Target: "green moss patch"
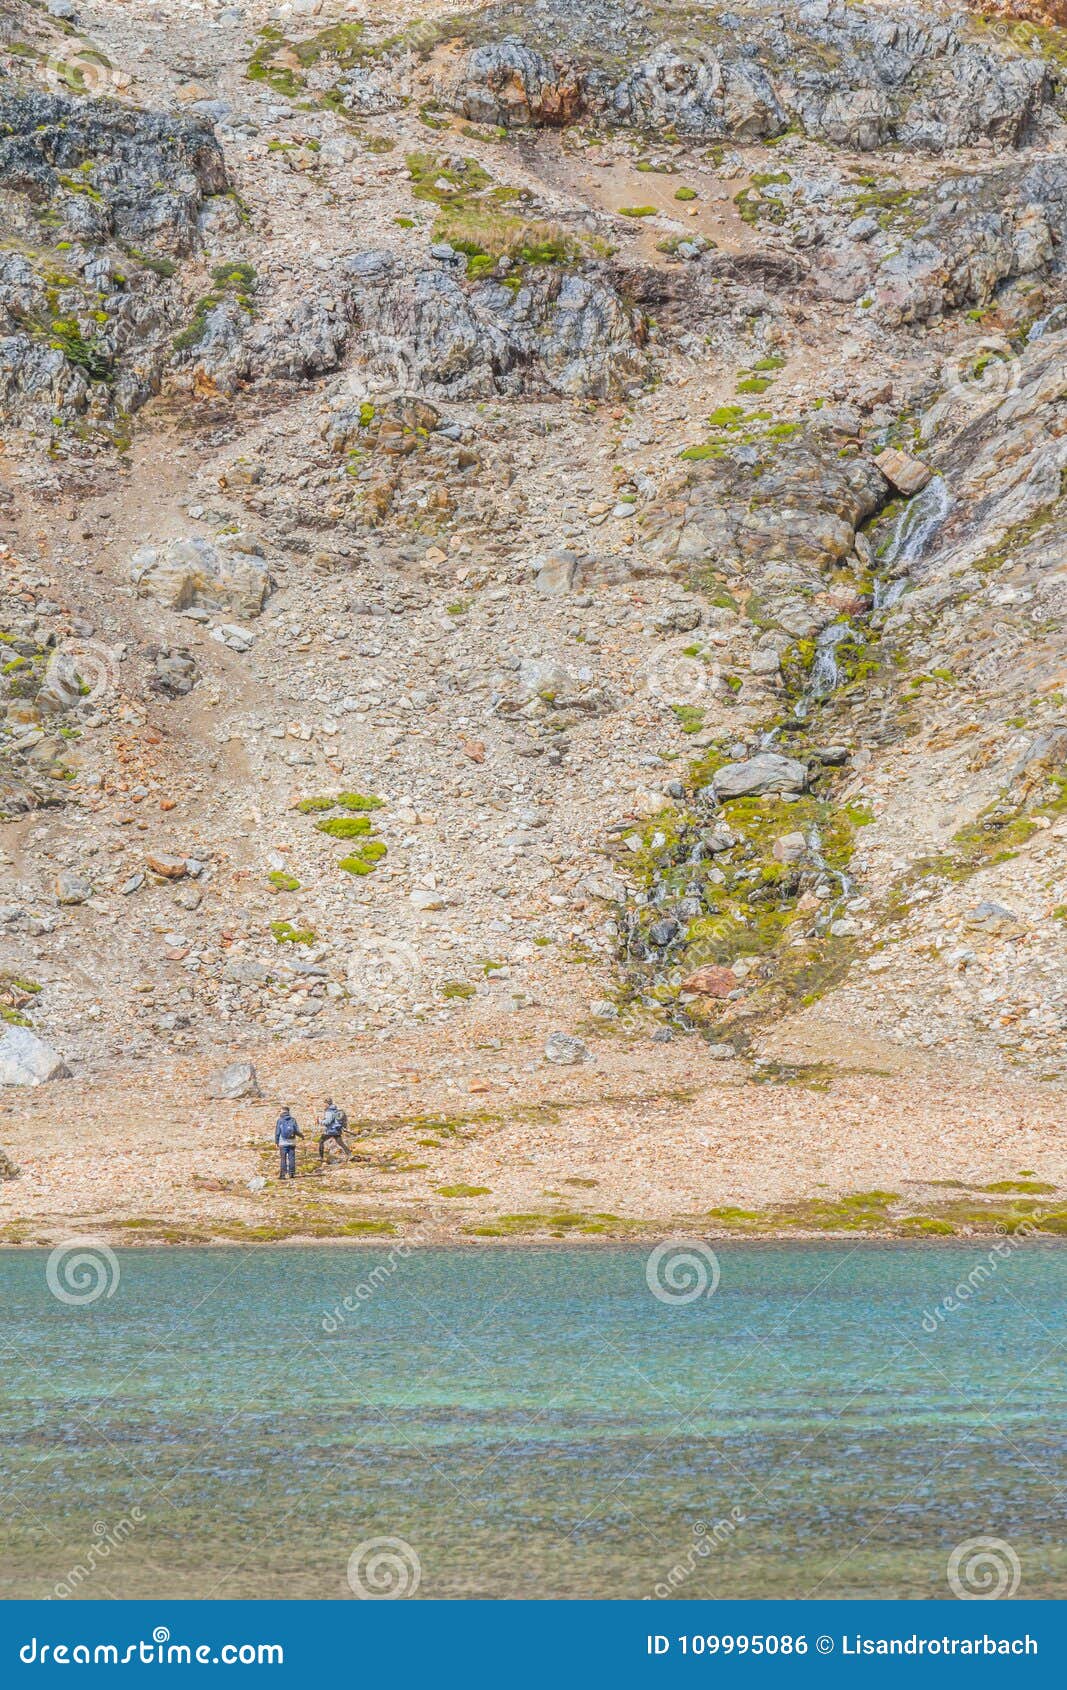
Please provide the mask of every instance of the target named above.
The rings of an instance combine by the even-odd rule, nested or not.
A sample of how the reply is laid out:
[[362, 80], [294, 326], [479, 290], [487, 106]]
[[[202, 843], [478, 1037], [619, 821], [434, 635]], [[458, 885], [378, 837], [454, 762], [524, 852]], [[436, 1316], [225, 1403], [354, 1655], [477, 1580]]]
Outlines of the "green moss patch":
[[309, 945], [315, 942], [317, 935], [312, 928], [296, 928], [286, 920], [270, 923], [270, 931], [277, 944], [302, 944]]

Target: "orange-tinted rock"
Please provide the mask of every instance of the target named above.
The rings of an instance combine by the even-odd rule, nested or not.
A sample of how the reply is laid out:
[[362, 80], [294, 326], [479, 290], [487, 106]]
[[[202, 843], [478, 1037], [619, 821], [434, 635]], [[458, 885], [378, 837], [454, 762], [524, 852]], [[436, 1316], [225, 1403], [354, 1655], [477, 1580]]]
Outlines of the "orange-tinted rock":
[[682, 982], [682, 991], [715, 998], [725, 998], [740, 985], [740, 981], [729, 967], [708, 965], [697, 970]]

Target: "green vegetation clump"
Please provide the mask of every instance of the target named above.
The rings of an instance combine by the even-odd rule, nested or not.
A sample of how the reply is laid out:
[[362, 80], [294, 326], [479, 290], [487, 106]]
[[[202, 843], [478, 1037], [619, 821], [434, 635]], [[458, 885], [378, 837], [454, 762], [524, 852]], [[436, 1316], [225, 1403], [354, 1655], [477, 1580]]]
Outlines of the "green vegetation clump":
[[286, 920], [270, 923], [270, 931], [277, 944], [311, 944], [315, 942], [317, 936], [314, 930], [309, 928], [298, 929]]
[[354, 792], [342, 792], [337, 795], [336, 803], [339, 808], [355, 812], [371, 812], [384, 807], [384, 801], [376, 796], [369, 796]]
[[694, 200], [698, 197], [695, 190], [686, 186], [680, 186], [675, 192], [674, 198], [678, 201], [686, 202]]
[[442, 996], [449, 1000], [468, 1000], [476, 996], [476, 987], [468, 982], [454, 981], [447, 981], [442, 988]]
[[268, 876], [268, 880], [273, 889], [279, 892], [292, 892], [300, 890], [300, 881], [291, 874], [283, 871], [272, 871]]
[[49, 342], [53, 349], [61, 351], [68, 361], [82, 369], [90, 381], [110, 384], [114, 382], [117, 372], [112, 354], [98, 337], [86, 338], [76, 321], [72, 319], [57, 319], [50, 325]]
[[657, 215], [657, 207], [649, 205], [641, 205], [639, 206], [628, 206], [619, 208], [619, 215], [631, 218], [644, 218]]
[[216, 265], [212, 273], [213, 290], [199, 299], [194, 307], [192, 320], [187, 328], [174, 337], [172, 344], [175, 351], [181, 353], [195, 350], [205, 338], [211, 313], [220, 307], [227, 298], [232, 298], [250, 318], [255, 310], [253, 295], [258, 285], [258, 279], [254, 268], [244, 261], [232, 261]]
[[683, 733], [692, 734], [701, 730], [704, 724], [705, 712], [701, 707], [682, 704], [673, 704], [671, 708], [678, 721]]
[[[430, 153], [412, 152], [406, 158], [414, 198], [436, 205], [437, 213], [432, 236], [466, 256], [468, 277], [477, 281], [495, 271], [502, 258], [520, 265], [566, 265], [582, 255], [581, 243], [554, 226], [523, 215], [531, 196], [524, 190], [495, 183], [489, 173], [473, 158], [443, 158]], [[522, 281], [508, 276], [505, 283]]]
[[380, 862], [387, 854], [387, 847], [380, 839], [369, 839], [360, 849], [358, 853], [341, 858], [339, 866], [343, 871], [359, 876], [365, 876], [371, 874]]
[[317, 830], [333, 838], [348, 840], [368, 834], [372, 831], [372, 824], [367, 816], [348, 816], [346, 817], [334, 817], [316, 822], [315, 826]]

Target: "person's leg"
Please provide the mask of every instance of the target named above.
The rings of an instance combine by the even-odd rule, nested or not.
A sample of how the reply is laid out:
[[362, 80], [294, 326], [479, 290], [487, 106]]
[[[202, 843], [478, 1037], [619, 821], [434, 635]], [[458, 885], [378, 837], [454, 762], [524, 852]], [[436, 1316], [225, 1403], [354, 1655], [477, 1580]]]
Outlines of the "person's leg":
[[287, 1152], [284, 1146], [279, 1145], [279, 1179], [284, 1180], [286, 1176], [286, 1170]]
[[318, 1150], [320, 1162], [321, 1164], [324, 1160], [324, 1149], [326, 1141], [326, 1134], [321, 1134], [318, 1143]]

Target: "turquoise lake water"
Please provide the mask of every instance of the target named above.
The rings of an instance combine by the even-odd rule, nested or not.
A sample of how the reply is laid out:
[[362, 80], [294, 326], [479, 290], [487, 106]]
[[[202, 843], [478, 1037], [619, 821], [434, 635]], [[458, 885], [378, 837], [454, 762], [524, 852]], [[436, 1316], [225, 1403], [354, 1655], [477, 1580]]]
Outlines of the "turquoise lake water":
[[[1019, 1560], [1019, 1596], [1067, 1596], [1067, 1551], [1062, 1546], [1067, 1344], [1063, 1291], [1067, 1254], [1035, 1243], [1012, 1249], [990, 1272], [987, 1242], [937, 1247], [723, 1245], [715, 1294], [666, 1305], [648, 1290], [645, 1248], [441, 1249], [396, 1256], [377, 1249], [151, 1250], [120, 1252], [113, 1293], [83, 1307], [58, 1301], [47, 1285], [48, 1252], [0, 1251], [0, 1596], [353, 1597], [347, 1570], [354, 1550], [379, 1537], [401, 1538], [419, 1563], [421, 1597], [951, 1596], [945, 1572], [953, 1548], [978, 1535], [1000, 1538]], [[939, 1321], [933, 1311], [971, 1275], [966, 1305]]]

